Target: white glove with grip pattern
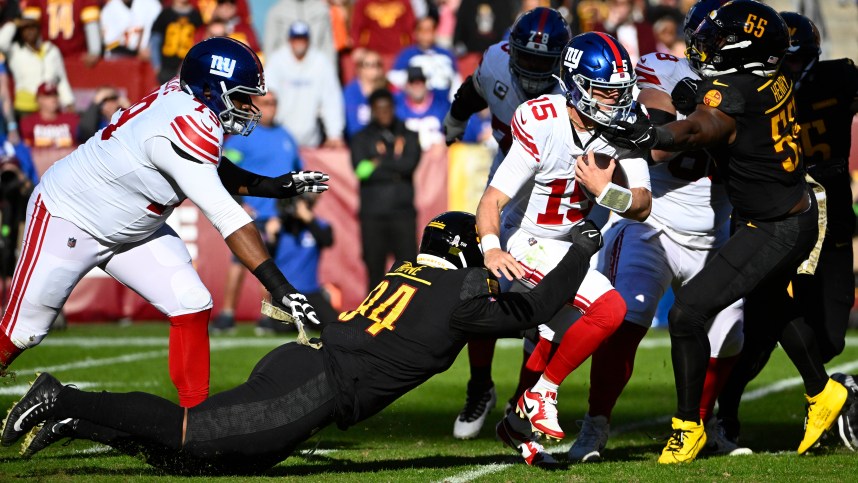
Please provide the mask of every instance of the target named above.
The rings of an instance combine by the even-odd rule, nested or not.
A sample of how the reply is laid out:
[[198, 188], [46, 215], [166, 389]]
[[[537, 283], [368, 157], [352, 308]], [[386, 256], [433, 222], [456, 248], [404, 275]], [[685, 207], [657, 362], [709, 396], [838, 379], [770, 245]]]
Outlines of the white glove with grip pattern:
[[304, 323], [309, 322], [315, 325], [321, 325], [314, 308], [303, 294], [299, 293], [291, 293], [283, 296], [279, 304], [285, 308], [298, 322]]

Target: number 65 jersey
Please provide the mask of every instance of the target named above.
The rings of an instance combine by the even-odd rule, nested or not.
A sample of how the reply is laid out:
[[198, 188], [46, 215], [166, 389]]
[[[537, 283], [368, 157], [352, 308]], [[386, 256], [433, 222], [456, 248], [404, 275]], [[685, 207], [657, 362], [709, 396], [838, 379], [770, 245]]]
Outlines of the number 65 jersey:
[[611, 146], [602, 136], [592, 140], [593, 133], [574, 130], [567, 113], [565, 96], [559, 95], [545, 95], [522, 104], [515, 111], [511, 125], [514, 142], [489, 184], [512, 199], [503, 211], [502, 232], [517, 227], [534, 236], [555, 239], [566, 239], [571, 228], [582, 221], [589, 213], [593, 204], [575, 178], [575, 165], [579, 156], [585, 156], [589, 150], [616, 158], [626, 174], [630, 188], [650, 188], [649, 171], [645, 160]]
[[142, 240], [163, 225], [175, 206], [189, 197], [225, 237], [251, 220], [224, 188], [217, 174], [224, 131], [217, 116], [197, 99], [180, 88], [178, 79], [173, 79], [128, 108], [115, 113], [110, 124], [70, 154], [56, 163], [46, 172], [38, 189], [47, 208], [53, 216], [68, 220], [106, 245], [125, 243]]

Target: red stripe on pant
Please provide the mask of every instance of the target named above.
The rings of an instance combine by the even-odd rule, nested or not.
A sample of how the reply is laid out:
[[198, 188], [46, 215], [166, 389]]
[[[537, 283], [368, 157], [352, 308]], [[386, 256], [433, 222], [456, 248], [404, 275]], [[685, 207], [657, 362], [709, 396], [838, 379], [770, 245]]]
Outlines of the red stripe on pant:
[[207, 398], [209, 390], [210, 362], [210, 356], [208, 332], [208, 325], [211, 309], [207, 309], [199, 312], [169, 317], [170, 322], [169, 345], [169, 368], [170, 376], [178, 392], [179, 404], [184, 407], [189, 408], [197, 405]]
[[39, 195], [36, 200], [33, 213], [29, 224], [27, 237], [24, 241], [25, 248], [16, 266], [9, 303], [0, 323], [0, 367], [6, 367], [23, 351], [11, 342], [11, 334], [16, 324], [22, 301], [37, 262], [51, 216], [44, 206]]

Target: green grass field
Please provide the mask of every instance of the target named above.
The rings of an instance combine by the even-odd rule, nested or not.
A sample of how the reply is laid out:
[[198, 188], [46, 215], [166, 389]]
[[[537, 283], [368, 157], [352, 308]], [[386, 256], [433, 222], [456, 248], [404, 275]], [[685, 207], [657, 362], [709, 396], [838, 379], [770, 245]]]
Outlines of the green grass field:
[[[753, 456], [706, 458], [684, 466], [661, 467], [654, 462], [664, 442], [654, 439], [668, 435], [667, 419], [676, 404], [666, 332], [652, 331], [638, 353], [635, 375], [614, 412], [613, 435], [604, 454], [609, 463], [571, 466], [563, 471], [548, 472], [524, 465], [517, 456], [494, 438], [494, 423], [500, 418], [503, 402], [493, 411], [479, 439], [461, 442], [451, 438], [453, 421], [464, 400], [464, 388], [468, 377], [466, 356], [462, 355], [449, 372], [437, 376], [377, 416], [345, 432], [331, 426], [306, 443], [304, 449], [267, 473], [281, 481], [573, 481], [775, 481], [858, 481], [858, 455], [845, 450], [833, 433], [815, 455], [800, 457], [794, 453], [801, 436], [805, 402], [795, 370], [779, 349], [759, 379], [750, 386], [743, 408], [743, 442], [757, 453]], [[7, 409], [25, 390], [35, 370], [48, 370], [65, 383], [73, 383], [86, 390], [148, 391], [175, 401], [175, 393], [167, 371], [167, 327], [163, 324], [137, 324], [127, 328], [103, 325], [72, 326], [69, 330], [51, 334], [40, 346], [23, 354], [13, 366], [18, 380], [4, 379], [0, 388], [0, 405]], [[0, 448], [0, 481], [19, 479], [50, 481], [169, 481], [190, 479], [166, 476], [136, 459], [84, 440], [57, 444], [28, 461], [18, 458], [18, 447]], [[212, 393], [224, 390], [242, 382], [258, 359], [285, 339], [254, 336], [248, 325], [233, 336], [212, 338]], [[589, 365], [583, 366], [562, 385], [559, 407], [561, 420], [568, 440], [548, 448], [564, 461], [565, 452], [577, 432], [576, 420], [581, 418], [586, 406]], [[513, 390], [521, 357], [516, 341], [502, 341], [496, 352], [494, 375], [500, 400], [506, 400]], [[850, 333], [848, 348], [829, 367], [858, 373], [858, 334]], [[260, 481], [268, 478], [223, 478], [232, 481]]]

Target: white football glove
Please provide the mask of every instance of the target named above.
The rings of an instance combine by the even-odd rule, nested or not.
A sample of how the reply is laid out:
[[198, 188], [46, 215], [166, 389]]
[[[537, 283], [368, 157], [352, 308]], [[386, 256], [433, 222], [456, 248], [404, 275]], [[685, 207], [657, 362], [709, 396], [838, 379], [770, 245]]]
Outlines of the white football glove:
[[461, 140], [466, 129], [467, 121], [461, 121], [455, 118], [448, 112], [444, 119], [444, 127], [446, 142], [448, 146], [459, 140]]
[[330, 179], [328, 174], [317, 171], [298, 171], [285, 174], [273, 179], [277, 186], [276, 198], [291, 198], [306, 193], [320, 193], [328, 190], [329, 186], [323, 183]]
[[291, 314], [293, 318], [302, 323], [309, 322], [318, 326], [320, 322], [317, 317], [315, 310], [304, 295], [300, 293], [291, 293], [291, 294], [284, 295], [280, 304]]

